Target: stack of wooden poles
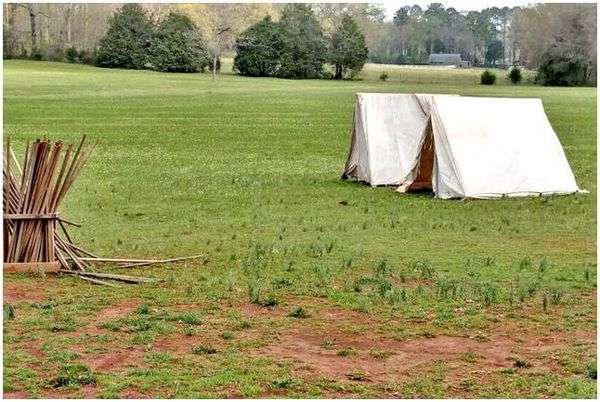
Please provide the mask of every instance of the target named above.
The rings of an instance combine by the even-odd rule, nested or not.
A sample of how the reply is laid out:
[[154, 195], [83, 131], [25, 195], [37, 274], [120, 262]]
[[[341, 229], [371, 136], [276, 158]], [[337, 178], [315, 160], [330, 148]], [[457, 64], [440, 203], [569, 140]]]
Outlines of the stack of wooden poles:
[[9, 265], [32, 265], [55, 264], [60, 272], [77, 275], [86, 280], [98, 284], [111, 285], [103, 279], [115, 280], [130, 283], [143, 283], [155, 281], [151, 279], [106, 273], [88, 272], [93, 263], [107, 263], [120, 267], [137, 267], [201, 257], [200, 255], [159, 260], [139, 259], [101, 258], [74, 244], [65, 225], [77, 225], [62, 218], [58, 212], [58, 207], [74, 182], [97, 145], [86, 146], [84, 136], [78, 146], [68, 145], [64, 146], [62, 142], [51, 142], [45, 139], [27, 143], [22, 168], [15, 155], [8, 138], [3, 159], [3, 183], [4, 241], [3, 245], [5, 269]]
[[[71, 224], [58, 215], [58, 208], [96, 146], [84, 147], [85, 135], [75, 149], [72, 145], [64, 146], [62, 142], [51, 143], [48, 139], [27, 143], [22, 169], [15, 155], [8, 140], [6, 144], [3, 173], [4, 249], [4, 262], [18, 263], [49, 262], [59, 261], [63, 269], [75, 269], [84, 271], [88, 263], [81, 257], [88, 257], [92, 255], [71, 242], [65, 224]], [[64, 238], [58, 234], [61, 228]]]

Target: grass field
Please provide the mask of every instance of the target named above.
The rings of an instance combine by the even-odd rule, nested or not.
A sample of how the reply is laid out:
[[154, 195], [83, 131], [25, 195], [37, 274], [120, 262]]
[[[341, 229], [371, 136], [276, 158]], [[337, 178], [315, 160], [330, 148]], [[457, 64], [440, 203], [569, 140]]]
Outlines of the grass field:
[[[4, 317], [4, 393], [13, 397], [491, 397], [596, 397], [596, 88], [550, 88], [526, 85], [479, 86], [470, 71], [420, 72], [403, 69], [390, 70], [390, 81], [378, 81], [380, 66], [368, 66], [362, 80], [341, 82], [256, 79], [224, 74], [213, 82], [208, 74], [164, 74], [146, 71], [109, 70], [59, 63], [4, 61], [4, 131], [21, 150], [25, 140], [42, 136], [76, 142], [83, 133], [102, 142], [68, 197], [62, 214], [84, 226], [73, 233], [82, 246], [104, 256], [167, 257], [206, 253], [202, 260], [128, 271], [165, 280], [158, 285], [98, 287], [70, 277], [4, 276], [4, 301], [14, 307], [14, 317]], [[388, 188], [374, 188], [338, 180], [348, 151], [354, 92], [362, 91], [453, 93], [480, 96], [541, 97], [581, 187], [591, 191], [587, 195], [481, 201], [443, 201], [426, 194], [401, 195]]]

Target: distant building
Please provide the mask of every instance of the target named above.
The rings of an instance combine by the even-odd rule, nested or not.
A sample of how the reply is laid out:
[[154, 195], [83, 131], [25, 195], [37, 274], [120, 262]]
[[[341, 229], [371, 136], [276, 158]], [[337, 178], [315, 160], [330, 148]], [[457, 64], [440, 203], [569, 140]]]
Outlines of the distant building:
[[459, 67], [470, 67], [470, 62], [462, 60], [460, 54], [446, 54], [440, 53], [442, 54], [430, 54], [429, 59], [429, 64], [434, 65], [453, 65]]

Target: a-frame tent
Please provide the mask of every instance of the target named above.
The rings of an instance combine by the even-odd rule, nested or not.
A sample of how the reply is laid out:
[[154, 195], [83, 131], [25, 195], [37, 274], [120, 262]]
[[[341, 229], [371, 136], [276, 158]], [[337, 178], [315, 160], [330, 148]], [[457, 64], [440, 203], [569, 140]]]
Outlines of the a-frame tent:
[[546, 116], [540, 99], [468, 97], [445, 95], [383, 94], [358, 93], [356, 97], [351, 147], [343, 177], [356, 179], [373, 185], [398, 185], [400, 191], [430, 187], [438, 198], [485, 198], [574, 193], [580, 191], [560, 143]]

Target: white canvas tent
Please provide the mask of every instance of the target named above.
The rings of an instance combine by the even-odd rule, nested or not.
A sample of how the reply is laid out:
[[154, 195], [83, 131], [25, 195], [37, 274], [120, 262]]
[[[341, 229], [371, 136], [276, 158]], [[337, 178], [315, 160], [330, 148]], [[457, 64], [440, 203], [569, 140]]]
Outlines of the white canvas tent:
[[575, 193], [579, 190], [561, 145], [546, 116], [540, 99], [485, 98], [442, 95], [383, 94], [359, 93], [356, 97], [351, 147], [343, 177], [356, 179], [373, 185], [398, 185], [400, 191], [429, 187], [439, 198], [484, 198]]

